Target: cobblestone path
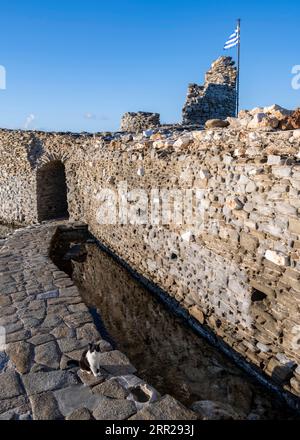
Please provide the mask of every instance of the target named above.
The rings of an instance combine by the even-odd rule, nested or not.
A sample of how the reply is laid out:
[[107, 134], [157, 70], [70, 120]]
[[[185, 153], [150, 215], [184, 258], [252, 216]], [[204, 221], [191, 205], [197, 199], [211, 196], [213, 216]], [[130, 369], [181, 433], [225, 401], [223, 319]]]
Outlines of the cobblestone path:
[[[101, 338], [94, 324], [92, 316], [82, 299], [77, 288], [66, 274], [60, 271], [49, 258], [49, 247], [58, 223], [50, 223], [18, 230], [0, 242], [0, 332], [0, 343], [4, 341], [4, 331], [6, 336], [5, 345], [0, 346], [0, 419], [39, 420], [68, 419], [72, 420], [95, 419], [113, 420], [134, 419], [195, 419], [196, 415], [170, 396], [161, 396], [150, 386], [136, 376], [136, 370], [124, 354], [112, 348], [110, 344]], [[67, 361], [78, 360], [90, 341], [100, 341], [101, 353], [101, 376], [96, 378], [81, 372], [76, 366], [70, 367]], [[149, 403], [142, 403], [136, 395], [148, 395]], [[79, 230], [83, 225], [73, 223], [72, 228]]]

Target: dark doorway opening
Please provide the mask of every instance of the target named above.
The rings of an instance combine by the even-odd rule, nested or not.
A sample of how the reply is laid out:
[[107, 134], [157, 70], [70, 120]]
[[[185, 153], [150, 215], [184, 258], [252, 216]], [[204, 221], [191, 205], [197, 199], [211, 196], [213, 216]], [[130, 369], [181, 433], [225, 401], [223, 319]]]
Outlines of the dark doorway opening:
[[67, 218], [69, 217], [68, 209], [66, 177], [64, 164], [58, 160], [47, 163], [37, 171], [37, 204], [38, 222], [49, 220]]

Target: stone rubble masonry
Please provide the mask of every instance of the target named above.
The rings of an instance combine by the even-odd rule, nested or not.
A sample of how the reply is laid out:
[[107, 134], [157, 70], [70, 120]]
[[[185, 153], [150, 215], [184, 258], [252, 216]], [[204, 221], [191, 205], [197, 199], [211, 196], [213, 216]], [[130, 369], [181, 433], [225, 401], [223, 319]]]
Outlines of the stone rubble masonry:
[[[48, 255], [53, 237], [58, 227], [63, 228], [75, 236], [88, 230], [86, 226], [79, 223], [70, 224], [52, 222], [18, 230], [7, 238], [0, 248], [0, 304], [7, 298], [14, 307], [12, 315], [7, 306], [0, 306], [0, 325], [8, 326], [2, 321], [8, 316], [12, 322], [17, 322], [19, 326], [10, 330], [4, 349], [1, 353], [0, 372], [0, 420], [38, 420], [127, 419], [135, 415], [145, 404], [127, 399], [130, 392], [127, 386], [128, 379], [141, 385], [149, 387], [143, 380], [134, 375], [136, 370], [124, 354], [112, 348], [110, 344], [102, 339], [88, 311], [71, 279], [65, 273], [58, 270]], [[100, 378], [81, 372], [76, 364], [68, 366], [68, 361], [79, 359], [91, 340], [84, 339], [88, 335], [93, 335], [93, 341], [100, 341], [101, 355], [100, 365], [102, 373]], [[156, 392], [150, 407], [161, 400], [161, 416], [166, 417], [170, 412], [168, 402]], [[189, 415], [196, 416], [173, 399], [173, 413], [182, 417], [186, 419]], [[63, 293], [67, 284], [69, 290], [67, 296]], [[53, 292], [58, 292], [54, 297]]]
[[[257, 131], [240, 128], [234, 129], [230, 127], [194, 131], [186, 129], [181, 131], [161, 127], [153, 132], [131, 135], [119, 133], [90, 135], [84, 134], [0, 131], [0, 218], [8, 223], [33, 224], [38, 222], [38, 192], [46, 193], [43, 183], [37, 176], [48, 162], [59, 161], [64, 164], [68, 191], [68, 208], [71, 221], [80, 221], [88, 224], [92, 234], [142, 275], [161, 287], [197, 320], [209, 327], [233, 349], [294, 395], [300, 396], [300, 349], [300, 226], [300, 166], [299, 162], [300, 142], [299, 130], [283, 131]], [[124, 224], [102, 225], [98, 220], [103, 204], [98, 195], [102, 188], [116, 192], [121, 182], [126, 182], [129, 191], [142, 188], [148, 193], [153, 188], [197, 190], [197, 198], [194, 202], [194, 210], [201, 214], [202, 224], [150, 224]], [[23, 289], [16, 290], [11, 278], [19, 263], [13, 260], [9, 262], [12, 275], [6, 274], [1, 282], [2, 294], [10, 296], [11, 304], [3, 307], [10, 315], [22, 299]], [[8, 337], [14, 343], [24, 339], [27, 329], [18, 328], [18, 322], [11, 322]], [[29, 279], [25, 294], [32, 295], [44, 293]], [[43, 308], [38, 315], [25, 318], [34, 325], [42, 318]], [[76, 315], [65, 317], [69, 325], [79, 322]], [[45, 327], [55, 322], [53, 314], [43, 323]], [[53, 295], [54, 287], [50, 284], [46, 291]], [[42, 300], [55, 304], [60, 298]], [[33, 241], [31, 253], [36, 252]], [[44, 355], [42, 350], [38, 350], [40, 357]], [[51, 343], [54, 352], [58, 348]], [[57, 198], [61, 194], [58, 187]], [[21, 240], [16, 246], [22, 246]]]
[[123, 115], [121, 122], [121, 131], [132, 132], [137, 132], [145, 130], [154, 128], [160, 126], [160, 116], [158, 113], [140, 112], [135, 113], [131, 112], [128, 112]]
[[190, 124], [204, 125], [209, 119], [218, 119], [222, 120], [228, 117], [234, 117], [236, 112], [236, 90], [237, 70], [231, 57], [226, 57], [222, 56], [215, 61], [208, 72], [206, 73], [204, 85], [193, 84], [189, 84], [186, 102], [183, 108], [183, 124], [187, 125]]

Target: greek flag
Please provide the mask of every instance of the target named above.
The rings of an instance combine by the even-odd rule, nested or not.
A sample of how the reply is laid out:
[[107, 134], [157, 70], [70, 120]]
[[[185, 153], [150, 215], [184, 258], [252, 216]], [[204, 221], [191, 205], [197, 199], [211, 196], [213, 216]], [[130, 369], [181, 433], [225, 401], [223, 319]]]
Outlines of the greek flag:
[[228, 40], [225, 44], [224, 46], [224, 50], [229, 49], [236, 46], [239, 42], [240, 34], [239, 27], [238, 25], [234, 33], [231, 35], [230, 36]]

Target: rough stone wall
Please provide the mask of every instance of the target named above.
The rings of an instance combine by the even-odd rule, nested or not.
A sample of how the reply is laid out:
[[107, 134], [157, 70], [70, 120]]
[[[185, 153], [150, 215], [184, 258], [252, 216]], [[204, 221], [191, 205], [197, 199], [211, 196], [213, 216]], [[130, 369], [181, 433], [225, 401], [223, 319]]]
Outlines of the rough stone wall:
[[212, 65], [209, 71], [206, 73], [204, 85], [190, 84], [188, 88], [187, 98], [183, 110], [183, 124], [193, 124], [204, 125], [207, 120], [212, 119], [224, 119], [235, 116], [236, 108], [236, 90], [237, 70], [231, 57], [219, 57]]
[[[21, 222], [30, 223], [36, 219], [36, 182], [34, 173], [29, 159], [34, 141], [34, 135], [18, 132], [0, 131], [1, 138], [0, 155], [0, 203], [1, 207], [0, 212], [0, 221], [3, 222], [20, 224]], [[26, 206], [31, 207], [27, 211]]]
[[[5, 158], [0, 167], [1, 190], [0, 217], [11, 220], [23, 217], [27, 223], [33, 222], [37, 211], [35, 195], [31, 193], [35, 187], [37, 169], [49, 161], [62, 160], [66, 169], [69, 211], [72, 219], [86, 222], [94, 235], [143, 275], [164, 289], [198, 320], [212, 329], [236, 351], [258, 367], [276, 382], [295, 395], [300, 395], [300, 322], [299, 318], [300, 298], [300, 166], [299, 162], [300, 140], [299, 130], [284, 132], [259, 132], [246, 130], [221, 129], [178, 133], [173, 130], [162, 130], [150, 137], [121, 135], [117, 134], [113, 137], [63, 134], [29, 133], [2, 131], [0, 135], [0, 155]], [[101, 225], [98, 220], [107, 200], [98, 194], [104, 188], [109, 189], [115, 194], [125, 182], [128, 192], [142, 187], [149, 195], [152, 188], [192, 190], [194, 195], [192, 209], [197, 221], [180, 224], [148, 224], [145, 206], [136, 204], [132, 195], [129, 207], [141, 224], [127, 224]], [[33, 135], [40, 146], [39, 154], [33, 159], [28, 159], [28, 146]], [[5, 193], [16, 194], [19, 205], [5, 203]], [[22, 182], [22, 188], [14, 185], [15, 181]], [[29, 196], [21, 200], [22, 193]]]
[[128, 112], [123, 115], [121, 122], [121, 131], [138, 132], [152, 128], [160, 126], [160, 116], [158, 113], [140, 112], [135, 113], [131, 112]]

